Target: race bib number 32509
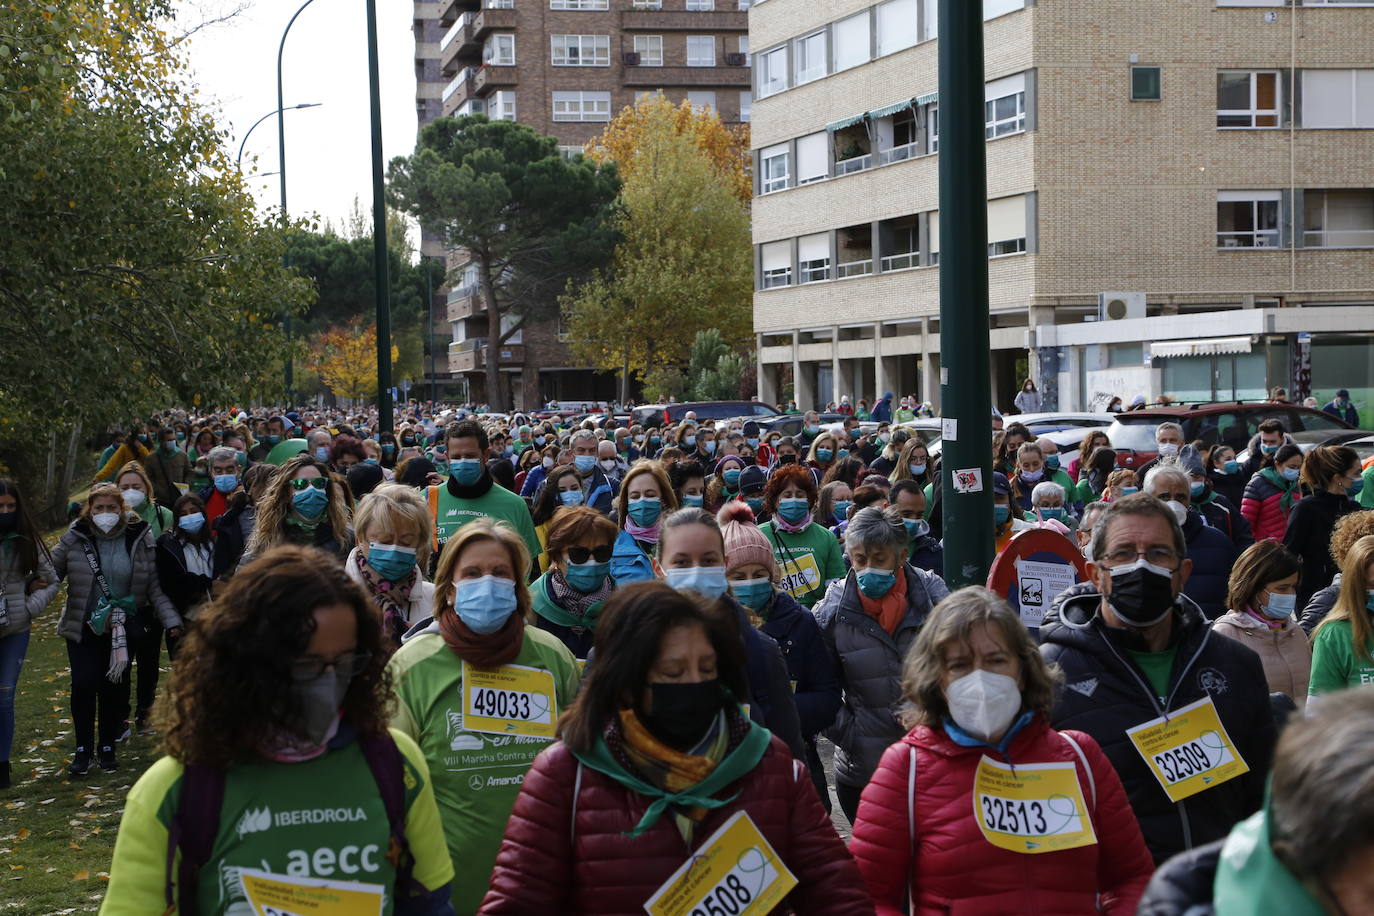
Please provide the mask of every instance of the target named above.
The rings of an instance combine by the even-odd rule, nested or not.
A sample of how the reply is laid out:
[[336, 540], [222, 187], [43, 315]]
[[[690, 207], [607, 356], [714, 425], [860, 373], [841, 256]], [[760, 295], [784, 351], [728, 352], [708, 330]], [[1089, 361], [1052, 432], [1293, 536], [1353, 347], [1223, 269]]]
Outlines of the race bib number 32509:
[[462, 687], [464, 726], [468, 731], [507, 735], [517, 735], [553, 739], [557, 717], [555, 683], [551, 672], [526, 666], [508, 665], [497, 668], [479, 668], [464, 662]]
[[1212, 699], [1208, 697], [1173, 711], [1170, 715], [1152, 720], [1127, 730], [1127, 735], [1171, 800], [1177, 802], [1248, 772], [1248, 766], [1235, 748], [1220, 719]]
[[704, 842], [694, 855], [671, 876], [643, 906], [650, 916], [759, 916], [772, 912], [798, 883], [746, 813], [742, 811], [733, 816]]

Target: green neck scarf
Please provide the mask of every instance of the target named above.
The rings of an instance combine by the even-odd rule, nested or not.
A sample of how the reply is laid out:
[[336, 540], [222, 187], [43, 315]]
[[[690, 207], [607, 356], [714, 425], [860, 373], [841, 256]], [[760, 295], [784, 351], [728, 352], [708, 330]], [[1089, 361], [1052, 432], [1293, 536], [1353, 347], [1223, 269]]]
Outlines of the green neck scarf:
[[594, 632], [599, 616], [605, 605], [604, 601], [598, 602], [590, 607], [582, 617], [578, 617], [556, 604], [548, 594], [550, 586], [547, 578], [551, 571], [539, 580], [536, 587], [532, 587], [533, 609], [539, 616], [555, 624], [566, 627], [580, 627]]
[[751, 721], [749, 731], [742, 742], [718, 764], [709, 776], [696, 785], [675, 793], [653, 785], [632, 774], [617, 761], [602, 735], [588, 753], [573, 751], [574, 756], [584, 765], [610, 778], [637, 793], [654, 799], [638, 824], [628, 835], [633, 838], [641, 835], [653, 826], [670, 806], [717, 809], [734, 801], [738, 793], [722, 800], [710, 797], [755, 768], [771, 743], [771, 731]]
[[1297, 485], [1296, 481], [1291, 482], [1282, 477], [1273, 467], [1260, 470], [1260, 475], [1280, 489], [1282, 494], [1281, 501], [1281, 508], [1285, 514], [1290, 510], [1293, 502], [1292, 495]]

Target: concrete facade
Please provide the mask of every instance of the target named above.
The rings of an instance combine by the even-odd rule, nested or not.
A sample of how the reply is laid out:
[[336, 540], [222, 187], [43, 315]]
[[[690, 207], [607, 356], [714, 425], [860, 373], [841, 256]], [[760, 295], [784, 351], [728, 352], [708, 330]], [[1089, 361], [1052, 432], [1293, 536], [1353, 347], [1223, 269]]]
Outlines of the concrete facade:
[[[1341, 6], [1056, 0], [1042, 4], [988, 0], [984, 47], [990, 103], [1010, 83], [1022, 91], [1020, 118], [987, 143], [989, 212], [1025, 214], [1021, 238], [1006, 238], [989, 264], [995, 404], [1007, 409], [1024, 371], [1065, 410], [1101, 409], [1110, 395], [1196, 399], [1257, 397], [1276, 384], [1327, 400], [1336, 387], [1374, 390], [1374, 367], [1350, 354], [1370, 350], [1374, 310], [1374, 9]], [[777, 401], [789, 376], [801, 405], [894, 392], [939, 404], [938, 263], [929, 248], [938, 218], [938, 157], [920, 136], [905, 150], [888, 151], [939, 110], [935, 0], [766, 1], [749, 12], [757, 84], [752, 138], [761, 179], [753, 208], [758, 274], [755, 308], [761, 400]], [[800, 42], [820, 30], [828, 34], [829, 75], [770, 94], [763, 87], [775, 48], [787, 48], [787, 86], [796, 82]], [[1352, 130], [1313, 126], [1336, 104], [1323, 87], [1350, 74]], [[1219, 127], [1241, 73], [1253, 73], [1250, 116], [1257, 127]], [[843, 27], [851, 63], [865, 12], [873, 33], [870, 60], [836, 72]], [[1133, 67], [1159, 67], [1158, 100], [1133, 99]], [[1100, 293], [1129, 291], [1128, 318], [1098, 321]], [[826, 172], [800, 187], [802, 146], [826, 150]], [[914, 216], [921, 250], [882, 270], [913, 243], [885, 238]], [[1341, 382], [1327, 376], [1319, 356], [1327, 346], [1342, 348]], [[914, 44], [873, 57], [895, 29], [912, 29]], [[762, 187], [783, 160], [789, 177], [776, 191]], [[841, 160], [843, 142], [873, 158]], [[1262, 225], [1235, 225], [1241, 209]]]

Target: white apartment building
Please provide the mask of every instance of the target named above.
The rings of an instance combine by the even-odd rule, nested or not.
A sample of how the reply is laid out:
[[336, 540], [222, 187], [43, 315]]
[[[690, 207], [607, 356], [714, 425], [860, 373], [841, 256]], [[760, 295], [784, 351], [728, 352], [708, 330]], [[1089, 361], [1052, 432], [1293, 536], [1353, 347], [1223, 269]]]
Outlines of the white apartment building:
[[[1346, 387], [1374, 425], [1374, 34], [1374, 3], [1327, 0], [984, 0], [990, 299], [994, 402], [1005, 409], [1027, 373], [1059, 410], [1101, 409], [1111, 396], [1196, 400], [1260, 398], [1275, 384], [1325, 400]], [[766, 0], [749, 10], [750, 45], [754, 50], [755, 312], [761, 400], [776, 402], [790, 384], [802, 406], [894, 392], [940, 403], [937, 0]]]

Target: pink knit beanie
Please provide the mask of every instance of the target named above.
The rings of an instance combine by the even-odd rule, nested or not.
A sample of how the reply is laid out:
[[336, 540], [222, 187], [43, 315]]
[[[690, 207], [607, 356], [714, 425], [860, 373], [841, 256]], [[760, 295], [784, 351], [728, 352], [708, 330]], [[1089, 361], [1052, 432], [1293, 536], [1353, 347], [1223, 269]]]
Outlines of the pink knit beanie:
[[744, 501], [732, 500], [724, 505], [717, 515], [724, 541], [727, 573], [743, 565], [758, 563], [768, 568], [770, 577], [776, 579], [779, 572], [771, 545], [757, 525], [752, 511]]

